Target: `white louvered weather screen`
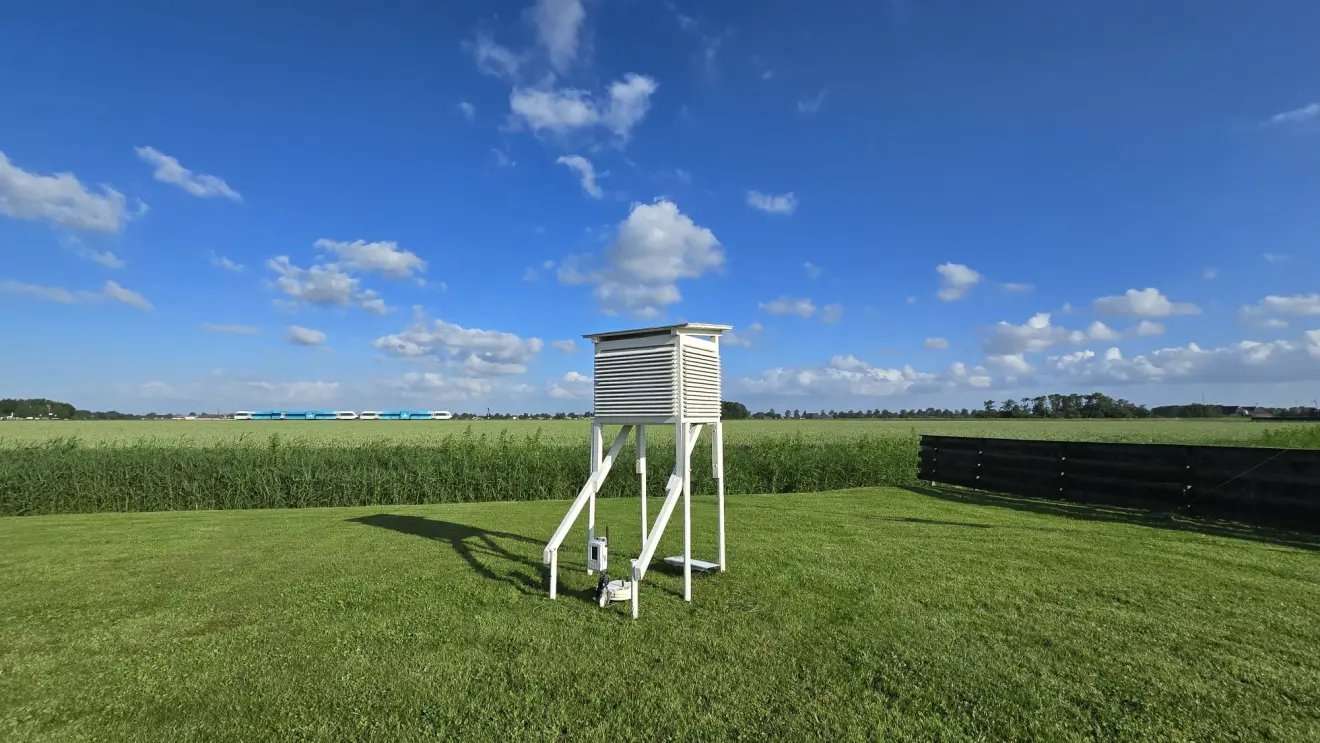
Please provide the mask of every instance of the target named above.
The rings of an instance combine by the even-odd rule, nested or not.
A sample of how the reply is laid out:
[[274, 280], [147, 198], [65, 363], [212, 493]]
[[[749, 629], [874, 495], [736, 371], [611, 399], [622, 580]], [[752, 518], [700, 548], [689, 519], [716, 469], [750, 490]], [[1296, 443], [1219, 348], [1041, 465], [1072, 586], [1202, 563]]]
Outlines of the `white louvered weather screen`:
[[[707, 418], [718, 419], [721, 412], [721, 383], [720, 360], [714, 344], [702, 343], [700, 346], [694, 338], [685, 342], [682, 348], [683, 366], [682, 374], [683, 394], [683, 415], [687, 418]], [[701, 347], [708, 344], [710, 348]]]
[[676, 382], [674, 347], [671, 342], [658, 346], [599, 351], [595, 357], [594, 414], [600, 416], [671, 416], [675, 414]]

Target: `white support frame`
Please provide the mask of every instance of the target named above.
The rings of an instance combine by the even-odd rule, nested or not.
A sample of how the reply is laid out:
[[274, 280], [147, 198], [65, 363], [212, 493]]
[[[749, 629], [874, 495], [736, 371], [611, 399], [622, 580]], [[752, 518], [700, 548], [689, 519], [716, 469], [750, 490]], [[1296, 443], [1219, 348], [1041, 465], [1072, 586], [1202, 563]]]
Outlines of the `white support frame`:
[[[688, 342], [704, 348], [708, 343], [718, 355], [720, 334], [730, 326], [687, 324], [590, 336], [600, 350], [602, 341], [607, 341], [610, 349], [651, 347], [656, 345], [655, 336], [670, 335], [675, 354], [674, 377], [675, 388], [674, 409], [667, 415], [660, 415], [658, 410], [638, 410], [636, 414], [601, 415], [593, 418], [590, 428], [590, 460], [591, 474], [543, 551], [543, 562], [549, 565], [549, 593], [551, 600], [557, 597], [558, 551], [583, 509], [587, 510], [587, 543], [595, 537], [596, 519], [595, 500], [630, 432], [636, 428], [636, 458], [635, 471], [639, 478], [642, 547], [638, 558], [631, 561], [631, 616], [638, 617], [640, 584], [650, 566], [665, 530], [681, 498], [683, 506], [683, 596], [686, 603], [692, 600], [692, 492], [691, 460], [703, 427], [710, 426], [712, 452], [712, 474], [717, 483], [718, 567], [720, 573], [727, 569], [726, 541], [723, 427], [717, 408], [712, 416], [709, 398], [698, 404], [690, 418], [685, 410], [683, 379], [683, 347]], [[675, 432], [675, 467], [665, 487], [664, 499], [653, 522], [649, 521], [647, 491], [647, 426], [673, 424]], [[604, 453], [603, 426], [622, 425], [608, 450]], [[710, 335], [710, 341], [699, 339], [700, 335]], [[709, 563], [701, 563], [701, 569], [710, 569]], [[617, 380], [610, 389], [619, 389]]]

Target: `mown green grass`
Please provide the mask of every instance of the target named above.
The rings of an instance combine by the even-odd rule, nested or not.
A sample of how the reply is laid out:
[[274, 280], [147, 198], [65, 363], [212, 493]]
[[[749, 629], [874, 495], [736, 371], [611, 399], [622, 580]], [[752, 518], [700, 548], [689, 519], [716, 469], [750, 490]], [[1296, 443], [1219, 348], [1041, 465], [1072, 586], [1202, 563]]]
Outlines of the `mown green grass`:
[[[1115, 521], [1139, 516], [1058, 504], [1066, 515], [1034, 513], [1030, 503], [1003, 499], [1008, 508], [960, 501], [961, 495], [875, 489], [837, 493], [736, 497], [729, 500], [729, 573], [695, 578], [693, 603], [682, 602], [679, 577], [656, 566], [642, 591], [640, 621], [629, 620], [621, 606], [601, 611], [586, 597], [593, 583], [574, 548], [563, 551], [560, 599], [547, 600], [539, 551], [567, 507], [565, 502], [191, 513], [118, 514], [0, 519], [0, 740], [830, 740], [1077, 740], [1220, 741], [1320, 739], [1320, 559], [1315, 542], [1264, 531], [1241, 531], [1249, 538], [1215, 537], [1193, 522], [1168, 522], [1159, 528]], [[638, 552], [636, 500], [601, 501], [599, 522], [610, 525], [619, 565]], [[713, 558], [713, 503], [695, 502], [696, 556]], [[675, 521], [660, 552], [675, 555], [681, 537]], [[566, 544], [582, 545], [581, 522]]]

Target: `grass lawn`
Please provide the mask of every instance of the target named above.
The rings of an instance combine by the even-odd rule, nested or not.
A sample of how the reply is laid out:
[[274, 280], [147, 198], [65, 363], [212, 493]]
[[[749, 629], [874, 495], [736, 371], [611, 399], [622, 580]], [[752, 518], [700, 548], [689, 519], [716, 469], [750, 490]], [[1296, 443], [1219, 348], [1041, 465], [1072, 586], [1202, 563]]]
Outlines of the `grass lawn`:
[[[992, 497], [873, 489], [837, 493], [735, 497], [729, 504], [730, 572], [694, 578], [694, 603], [682, 602], [678, 575], [654, 567], [641, 593], [641, 620], [593, 605], [580, 554], [562, 553], [560, 599], [546, 598], [539, 551], [565, 509], [565, 502], [0, 518], [0, 740], [404, 740], [437, 737], [460, 741], [538, 739], [625, 740], [1320, 740], [1320, 555], [1316, 542], [1263, 531], [1238, 537], [1132, 523], [1132, 514]], [[635, 499], [601, 501], [599, 522], [611, 525], [618, 566], [638, 550]], [[702, 498], [695, 508], [697, 557], [713, 558], [713, 503]], [[662, 554], [677, 554], [680, 521], [674, 521]]]

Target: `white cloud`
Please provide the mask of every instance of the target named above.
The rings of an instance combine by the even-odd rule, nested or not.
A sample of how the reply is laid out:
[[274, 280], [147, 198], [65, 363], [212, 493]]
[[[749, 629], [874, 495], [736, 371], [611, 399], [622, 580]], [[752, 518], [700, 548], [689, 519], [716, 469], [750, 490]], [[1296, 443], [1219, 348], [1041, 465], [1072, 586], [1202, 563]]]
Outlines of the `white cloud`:
[[1202, 274], [1203, 279], [1208, 280], [1213, 280], [1217, 278], [1218, 274], [1218, 270], [1214, 268], [1207, 267]]
[[511, 168], [516, 167], [516, 163], [507, 152], [499, 148], [492, 147], [491, 151], [494, 157], [497, 168]]
[[818, 94], [810, 98], [802, 99], [797, 102], [797, 109], [800, 113], [809, 114], [813, 114], [820, 110], [824, 103], [827, 95], [827, 89], [822, 89]]
[[1280, 341], [1268, 342], [1246, 341], [1218, 348], [1204, 349], [1194, 343], [1186, 346], [1160, 349], [1149, 354], [1126, 358], [1118, 348], [1109, 348], [1102, 356], [1088, 350], [1050, 358], [1049, 363], [1056, 376], [1087, 384], [1111, 383], [1181, 382], [1202, 383], [1256, 383], [1320, 380], [1320, 329], [1305, 332], [1299, 341]]
[[978, 272], [962, 264], [947, 263], [937, 266], [936, 270], [940, 277], [941, 288], [937, 292], [938, 298], [943, 301], [953, 301], [965, 298], [972, 288], [983, 280], [983, 276]]
[[279, 275], [274, 283], [275, 287], [293, 299], [295, 304], [306, 304], [325, 307], [341, 307], [356, 306], [372, 314], [384, 314], [389, 310], [373, 290], [359, 290], [360, 280], [346, 273], [336, 264], [314, 265], [307, 269], [294, 265], [287, 256], [278, 256], [267, 262], [267, 267]]
[[260, 332], [258, 328], [250, 326], [230, 325], [202, 324], [202, 329], [208, 332], [220, 334], [247, 335], [256, 335]]
[[759, 309], [773, 315], [795, 315], [805, 318], [812, 317], [818, 309], [809, 298], [796, 298], [785, 295], [768, 302], [762, 302], [758, 304]]
[[823, 274], [823, 269], [810, 262], [804, 262], [803, 268], [808, 278], [813, 280], [818, 278]]
[[578, 56], [579, 37], [581, 25], [585, 17], [585, 11], [580, 0], [538, 0], [529, 12], [536, 27], [538, 40], [545, 50], [551, 65], [557, 72], [564, 73]]
[[514, 121], [522, 123], [535, 132], [549, 131], [558, 134], [600, 126], [615, 134], [620, 142], [625, 142], [650, 109], [650, 96], [658, 89], [658, 84], [653, 78], [628, 72], [624, 78], [609, 85], [606, 101], [599, 101], [588, 91], [572, 88], [514, 88], [510, 95], [510, 106]]
[[949, 348], [949, 343], [947, 339], [940, 337], [926, 338], [922, 345], [927, 349], [934, 350], [943, 350]]
[[466, 101], [460, 101], [456, 107], [460, 113], [467, 121], [472, 122], [475, 118], [476, 110], [474, 105]]
[[78, 256], [96, 263], [108, 268], [115, 269], [123, 268], [126, 264], [111, 251], [99, 252], [86, 246], [80, 245], [75, 249]]
[[1277, 318], [1271, 318], [1260, 323], [1260, 327], [1268, 329], [1284, 329], [1290, 326], [1288, 322]]
[[1122, 338], [1122, 334], [1109, 327], [1104, 323], [1099, 321], [1095, 321], [1087, 329], [1086, 334], [1088, 339], [1096, 341], [1115, 341]]
[[734, 331], [729, 331], [723, 334], [720, 339], [721, 346], [750, 348], [759, 342], [760, 334], [765, 330], [761, 323], [757, 322], [752, 322], [747, 327], [746, 332]]
[[844, 309], [842, 304], [827, 304], [823, 309], [821, 317], [822, 322], [829, 324], [837, 323], [841, 319]]
[[221, 197], [236, 201], [242, 201], [241, 195], [235, 191], [221, 178], [205, 174], [196, 174], [181, 165], [177, 159], [148, 146], [134, 148], [140, 159], [156, 168], [153, 174], [155, 180], [177, 186], [194, 196], [205, 198]]
[[140, 309], [149, 311], [154, 309], [153, 305], [140, 294], [122, 287], [114, 281], [106, 281], [103, 292], [108, 299]]
[[290, 326], [287, 331], [286, 336], [286, 340], [295, 345], [312, 346], [318, 346], [324, 344], [327, 338], [326, 334], [322, 331], [296, 326]]
[[137, 216], [127, 211], [125, 196], [105, 184], [100, 187], [101, 193], [94, 193], [85, 188], [73, 174], [65, 172], [47, 176], [27, 172], [10, 162], [4, 153], [0, 151], [0, 213], [15, 219], [42, 220], [73, 229], [107, 232], [118, 232], [122, 224]]
[[1275, 114], [1262, 122], [1262, 126], [1294, 124], [1302, 123], [1320, 117], [1320, 103], [1311, 103], [1299, 108]]
[[467, 328], [440, 320], [428, 323], [426, 316], [418, 311], [411, 326], [402, 332], [378, 338], [372, 344], [374, 348], [399, 357], [432, 357], [451, 364], [461, 365], [470, 375], [483, 376], [525, 373], [527, 365], [543, 350], [543, 342], [537, 338], [524, 339], [512, 333]]
[[472, 54], [479, 70], [484, 74], [508, 80], [515, 78], [525, 60], [522, 56], [495, 42], [487, 34], [478, 34], [474, 41], [464, 41], [462, 46]]
[[1029, 293], [1035, 290], [1034, 285], [1027, 283], [1022, 283], [1008, 282], [1000, 285], [1003, 290], [1010, 293]]
[[681, 279], [695, 279], [710, 271], [719, 271], [723, 266], [724, 254], [719, 242], [710, 230], [697, 225], [670, 201], [659, 200], [651, 204], [634, 204], [628, 217], [620, 223], [614, 240], [603, 256], [604, 265], [594, 269], [583, 269], [583, 257], [571, 257], [558, 267], [558, 279], [563, 284], [594, 284], [593, 294], [607, 314], [626, 312], [639, 317], [655, 317], [666, 307], [682, 299], [676, 283]]
[[914, 304], [918, 301], [916, 296], [910, 296], [906, 298], [906, 303], [910, 305]]
[[1012, 354], [986, 355], [985, 362], [989, 365], [998, 369], [1004, 374], [1016, 376], [1029, 373], [1034, 369], [1026, 360], [1024, 355], [1020, 353]]
[[240, 273], [244, 270], [244, 266], [233, 261], [226, 257], [212, 253], [210, 260], [212, 266], [224, 269], [234, 273]]
[[778, 214], [791, 214], [796, 210], [798, 203], [793, 191], [778, 195], [766, 194], [755, 190], [746, 192], [746, 200], [748, 205], [763, 212]]
[[565, 340], [553, 341], [549, 344], [558, 351], [568, 354], [575, 354], [580, 350], [576, 341], [571, 339]]
[[550, 396], [557, 399], [587, 399], [592, 397], [594, 378], [574, 371], [569, 371], [561, 378], [550, 381], [547, 386]]
[[1060, 314], [1071, 314], [1074, 310], [1074, 309], [1070, 302], [1065, 302], [1063, 306], [1059, 310]]
[[1094, 309], [1097, 314], [1142, 317], [1162, 317], [1199, 314], [1201, 310], [1194, 304], [1171, 301], [1156, 288], [1147, 288], [1143, 290], [1130, 289], [1123, 295], [1098, 298], [1094, 303]]
[[1164, 325], [1160, 323], [1147, 320], [1143, 320], [1133, 329], [1132, 334], [1139, 337], [1147, 337], [1160, 335], [1164, 333], [1166, 329]]
[[411, 277], [416, 272], [425, 272], [427, 263], [410, 251], [400, 250], [396, 242], [390, 241], [367, 242], [360, 240], [349, 243], [322, 238], [313, 243], [317, 249], [331, 252], [339, 256], [344, 268], [361, 272], [374, 273], [393, 278]]
[[470, 400], [480, 398], [490, 394], [497, 387], [492, 379], [463, 376], [451, 377], [433, 372], [412, 372], [393, 378], [376, 381], [376, 386], [399, 394], [404, 397], [428, 400], [438, 399], [447, 400]]
[[1265, 261], [1271, 264], [1276, 264], [1286, 262], [1290, 256], [1286, 254], [1274, 253], [1265, 253], [1261, 255]]
[[756, 395], [799, 396], [893, 396], [908, 393], [945, 391], [957, 388], [988, 388], [992, 381], [986, 370], [979, 366], [971, 370], [961, 363], [954, 364], [942, 374], [920, 372], [909, 366], [898, 368], [874, 367], [850, 354], [833, 356], [824, 367], [778, 368], [765, 371], [758, 377], [735, 380], [730, 386], [740, 392]]
[[113, 281], [106, 281], [101, 291], [97, 292], [81, 291], [71, 292], [61, 288], [40, 286], [14, 281], [0, 281], [0, 295], [41, 300], [67, 304], [84, 303], [98, 303], [106, 300], [124, 304], [147, 311], [153, 310], [154, 306], [140, 294], [125, 288]]
[[72, 293], [62, 288], [46, 287], [9, 280], [0, 282], [0, 295], [18, 297], [30, 298], [61, 303], [73, 303], [81, 301], [91, 301], [98, 295], [94, 293], [84, 292]]
[[1002, 321], [991, 327], [988, 335], [982, 341], [982, 348], [987, 355], [1008, 355], [1042, 351], [1058, 344], [1085, 342], [1085, 334], [1078, 331], [1069, 331], [1064, 328], [1052, 325], [1050, 313], [1038, 313], [1022, 325], [1015, 325]]
[[1320, 316], [1320, 292], [1315, 294], [1286, 296], [1272, 295], [1267, 296], [1255, 304], [1242, 307], [1239, 314], [1241, 320], [1249, 324], [1262, 322], [1264, 318], [1281, 316], [1296, 317]]
[[566, 166], [575, 171], [578, 175], [583, 189], [593, 198], [600, 199], [603, 194], [596, 182], [596, 174], [593, 165], [587, 158], [577, 155], [559, 156], [556, 162]]

